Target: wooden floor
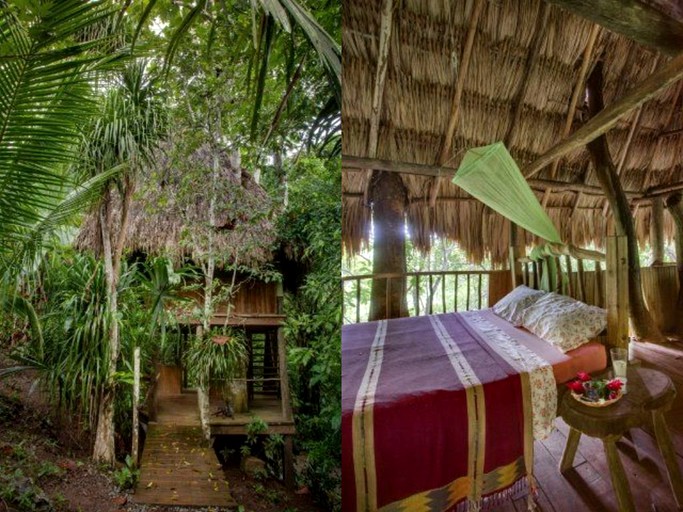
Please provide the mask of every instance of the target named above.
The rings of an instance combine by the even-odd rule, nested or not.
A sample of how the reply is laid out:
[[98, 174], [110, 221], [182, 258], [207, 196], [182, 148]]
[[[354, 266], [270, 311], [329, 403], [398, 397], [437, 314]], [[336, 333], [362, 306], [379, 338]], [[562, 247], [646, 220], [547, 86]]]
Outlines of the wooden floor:
[[157, 423], [164, 424], [182, 426], [201, 426], [199, 413], [198, 400], [196, 391], [185, 391], [178, 395], [167, 396], [159, 399], [157, 405]]
[[235, 413], [233, 418], [213, 414], [224, 403], [220, 400], [216, 399], [211, 399], [210, 404], [211, 415], [209, 422], [212, 434], [242, 434], [246, 433], [246, 426], [255, 418], [259, 418], [267, 423], [269, 427], [268, 433], [291, 434], [295, 432], [293, 420], [285, 420], [283, 415], [282, 404], [281, 400], [273, 396], [256, 394], [249, 404], [249, 411], [244, 413]]
[[[547, 440], [535, 443], [535, 475], [540, 486], [536, 502], [539, 510], [546, 512], [617, 512], [618, 508], [610, 480], [602, 444], [598, 439], [582, 436], [573, 469], [563, 476], [559, 473], [558, 466], [566, 440], [568, 428], [559, 418], [556, 423], [558, 428]], [[624, 438], [618, 442], [619, 454], [629, 480], [637, 512], [673, 512], [678, 510], [669, 486], [663, 461], [657, 447], [651, 427], [631, 430], [630, 439]], [[673, 408], [667, 415], [667, 421], [678, 456], [679, 465], [683, 468], [683, 343], [676, 342], [663, 346], [637, 343], [636, 354], [644, 366], [658, 369], [670, 375], [679, 393]], [[496, 509], [502, 512], [517, 512], [526, 511], [526, 498], [522, 497], [511, 501]]]
[[159, 399], [157, 421], [149, 424], [140, 465], [140, 479], [134, 497], [137, 503], [161, 505], [232, 507], [237, 505], [230, 494], [228, 482], [224, 479], [222, 470], [213, 450], [203, 436], [199, 421], [196, 393], [188, 393]]

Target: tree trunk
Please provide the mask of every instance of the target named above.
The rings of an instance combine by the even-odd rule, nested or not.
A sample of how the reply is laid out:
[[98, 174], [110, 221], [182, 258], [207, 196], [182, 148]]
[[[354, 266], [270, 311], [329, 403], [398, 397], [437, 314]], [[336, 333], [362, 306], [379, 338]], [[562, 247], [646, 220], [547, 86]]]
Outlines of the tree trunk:
[[[596, 175], [613, 211], [618, 236], [625, 235], [627, 239], [628, 257], [629, 291], [629, 310], [632, 327], [637, 338], [653, 342], [663, 342], [664, 338], [652, 318], [645, 304], [642, 292], [638, 247], [634, 224], [628, 201], [610, 155], [606, 137], [602, 135], [586, 145], [590, 153], [595, 169]], [[587, 81], [588, 97], [588, 105], [591, 116], [597, 115], [604, 108], [603, 95], [603, 88], [602, 63], [598, 62]]]
[[119, 350], [119, 333], [117, 317], [118, 312], [116, 278], [114, 272], [113, 257], [111, 239], [111, 225], [112, 219], [111, 212], [112, 202], [111, 191], [107, 191], [101, 207], [99, 216], [101, 231], [106, 284], [108, 292], [107, 303], [107, 314], [109, 321], [109, 347], [108, 377], [101, 394], [98, 415], [96, 437], [93, 452], [93, 459], [98, 462], [113, 465], [115, 460], [114, 423], [115, 374]]
[[[393, 273], [404, 274], [406, 270], [405, 237], [405, 220], [406, 190], [399, 175], [381, 171], [374, 174], [371, 185], [373, 212], [374, 239], [373, 248], [373, 274]], [[389, 279], [373, 279], [369, 320], [375, 320], [407, 316], [406, 289], [406, 278], [402, 277]]]
[[676, 227], [676, 236], [675, 240], [676, 258], [679, 283], [679, 289], [677, 301], [677, 310], [679, 313], [677, 316], [676, 331], [680, 333], [683, 329], [683, 205], [681, 193], [677, 192], [667, 198], [666, 204], [673, 219]]
[[664, 262], [664, 209], [663, 198], [660, 196], [652, 199], [651, 224], [651, 232], [650, 237], [653, 256], [652, 266], [662, 265]]

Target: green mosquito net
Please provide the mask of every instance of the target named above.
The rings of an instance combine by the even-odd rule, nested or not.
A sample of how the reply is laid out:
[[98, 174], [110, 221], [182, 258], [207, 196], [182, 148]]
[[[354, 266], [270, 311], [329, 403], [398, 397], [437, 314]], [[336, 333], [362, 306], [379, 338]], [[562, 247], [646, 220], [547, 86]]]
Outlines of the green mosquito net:
[[467, 152], [453, 179], [455, 184], [494, 210], [525, 229], [550, 242], [561, 243], [560, 235], [521, 173], [517, 165], [502, 142], [472, 149]]

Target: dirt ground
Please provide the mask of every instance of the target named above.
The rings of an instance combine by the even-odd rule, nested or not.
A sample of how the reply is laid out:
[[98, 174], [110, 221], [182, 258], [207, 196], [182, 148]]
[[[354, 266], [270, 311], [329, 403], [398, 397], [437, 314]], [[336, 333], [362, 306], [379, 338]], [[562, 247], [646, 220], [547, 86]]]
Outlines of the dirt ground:
[[[54, 419], [49, 406], [36, 390], [30, 391], [34, 380], [30, 375], [18, 374], [0, 381], [0, 512], [31, 510], [65, 512], [186, 512], [216, 512], [229, 509], [146, 506], [135, 504], [129, 493], [118, 490], [110, 469], [98, 467], [88, 460], [89, 445], [87, 433], [81, 432], [72, 424], [65, 424]], [[234, 511], [241, 512], [321, 512], [305, 489], [294, 492], [289, 491], [279, 482], [271, 479], [257, 480], [247, 477], [237, 468], [228, 467], [225, 471], [233, 497], [239, 505]], [[9, 363], [0, 359], [0, 369]]]

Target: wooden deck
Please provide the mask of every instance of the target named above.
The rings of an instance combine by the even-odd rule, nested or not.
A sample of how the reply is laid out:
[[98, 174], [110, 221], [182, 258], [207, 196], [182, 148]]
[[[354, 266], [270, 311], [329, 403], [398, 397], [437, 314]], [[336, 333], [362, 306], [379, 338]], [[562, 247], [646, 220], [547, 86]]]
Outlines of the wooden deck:
[[[607, 468], [607, 463], [600, 440], [582, 436], [573, 469], [562, 477], [558, 468], [569, 427], [559, 418], [556, 423], [558, 428], [547, 440], [535, 443], [535, 474], [539, 487], [537, 500], [538, 510], [545, 512], [617, 512], [618, 508]], [[636, 510], [646, 512], [674, 512], [678, 510], [668, 483], [665, 467], [650, 426], [643, 429], [633, 429], [630, 433], [630, 439], [624, 438], [617, 443], [619, 454], [629, 480], [635, 503]], [[667, 421], [678, 456], [679, 465], [683, 468], [683, 343], [676, 342], [663, 346], [637, 343], [636, 355], [645, 367], [655, 368], [668, 374], [672, 379], [679, 393], [672, 409], [667, 414]], [[526, 497], [520, 497], [507, 503], [496, 509], [502, 512], [526, 512]]]
[[228, 482], [224, 479], [222, 470], [213, 450], [203, 436], [200, 425], [196, 392], [183, 392], [182, 394], [161, 398], [158, 403], [157, 421], [149, 424], [140, 466], [140, 479], [134, 497], [136, 503], [160, 505], [234, 507], [236, 503], [230, 494]]
[[[250, 410], [245, 413], [236, 413], [233, 418], [212, 415], [209, 423], [212, 435], [233, 435], [246, 434], [246, 426], [256, 417], [260, 418], [268, 424], [268, 431], [263, 433], [294, 434], [295, 431], [293, 419], [286, 419], [283, 414], [282, 400], [269, 396], [262, 396], [256, 395], [249, 405]], [[210, 403], [212, 413], [222, 404], [220, 400], [212, 399]]]

